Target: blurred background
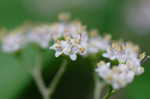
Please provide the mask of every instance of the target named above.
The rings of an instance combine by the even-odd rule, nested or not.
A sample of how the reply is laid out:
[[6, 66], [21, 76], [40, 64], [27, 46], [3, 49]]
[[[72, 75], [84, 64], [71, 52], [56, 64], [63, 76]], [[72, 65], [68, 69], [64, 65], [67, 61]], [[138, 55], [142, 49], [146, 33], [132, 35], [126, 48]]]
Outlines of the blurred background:
[[[87, 25], [88, 29], [98, 29], [102, 33], [111, 33], [115, 40], [116, 39], [122, 38], [125, 40], [129, 40], [137, 44], [139, 44], [143, 51], [147, 52], [148, 55], [150, 55], [150, 0], [0, 0], [0, 27], [4, 27], [8, 29], [12, 29], [17, 27], [26, 22], [52, 22], [57, 21], [57, 15], [61, 12], [70, 12], [74, 20], [75, 19], [80, 19], [83, 23]], [[14, 56], [10, 55], [0, 52], [0, 99], [42, 99], [31, 77], [22, 67], [18, 62], [18, 61]], [[92, 93], [94, 85], [92, 74], [91, 67], [87, 66], [89, 64], [79, 64], [79, 66], [77, 61], [76, 63], [70, 64], [66, 73], [65, 74], [58, 87], [55, 94], [53, 95], [53, 99], [92, 99]], [[144, 65], [145, 69], [145, 73], [141, 76], [136, 78], [133, 83], [116, 94], [112, 99], [150, 99], [150, 61], [147, 61]], [[60, 59], [56, 59], [49, 62], [49, 66], [46, 67], [44, 76], [47, 82], [49, 82], [55, 73], [58, 68], [58, 66]], [[28, 58], [32, 60], [31, 55], [32, 51], [27, 54]], [[44, 54], [48, 56], [47, 52]], [[52, 58], [52, 55], [48, 57]], [[80, 61], [85, 61], [81, 59]], [[28, 49], [24, 51], [28, 51]]]

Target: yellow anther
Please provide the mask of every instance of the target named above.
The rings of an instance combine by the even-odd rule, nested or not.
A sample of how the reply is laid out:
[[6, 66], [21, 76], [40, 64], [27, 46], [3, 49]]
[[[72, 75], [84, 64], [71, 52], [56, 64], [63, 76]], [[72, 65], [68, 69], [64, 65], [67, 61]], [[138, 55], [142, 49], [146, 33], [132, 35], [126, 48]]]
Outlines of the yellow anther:
[[86, 48], [80, 48], [81, 53], [84, 53], [85, 49]]

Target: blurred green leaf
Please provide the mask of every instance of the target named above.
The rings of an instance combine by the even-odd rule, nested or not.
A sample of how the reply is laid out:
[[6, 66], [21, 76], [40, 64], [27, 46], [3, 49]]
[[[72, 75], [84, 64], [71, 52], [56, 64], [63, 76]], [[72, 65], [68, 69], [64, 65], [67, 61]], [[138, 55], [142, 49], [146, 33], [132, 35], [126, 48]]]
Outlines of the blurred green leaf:
[[[36, 56], [41, 54], [41, 57], [43, 57], [43, 66], [45, 66], [49, 68], [52, 66], [56, 66], [55, 65], [51, 65], [55, 63], [55, 58], [51, 56], [53, 56], [53, 55], [52, 51], [47, 50], [43, 50], [38, 47], [38, 46], [34, 44], [30, 44], [26, 47], [20, 52], [13, 56], [13, 54], [8, 54], [0, 52], [0, 79], [1, 77], [0, 84], [0, 97], [3, 99], [15, 99], [24, 92], [23, 90], [25, 89], [27, 85], [29, 85], [31, 80], [32, 80], [30, 73], [32, 70], [35, 64], [35, 60]], [[59, 61], [61, 59], [57, 60]], [[50, 58], [52, 57], [53, 59]], [[56, 62], [58, 63], [60, 62]]]
[[36, 60], [37, 55], [41, 56], [42, 58], [42, 55], [41, 55], [39, 46], [38, 46], [34, 44], [30, 44], [28, 45], [23, 49], [21, 53], [21, 57], [20, 61], [23, 61], [21, 63], [24, 67], [25, 68], [26, 68], [28, 72], [31, 72], [33, 70]]
[[0, 52], [0, 79], [1, 77], [0, 84], [0, 95], [1, 99], [14, 99], [17, 95], [21, 94], [22, 90], [24, 89], [31, 79], [30, 76], [18, 62], [13, 56]]
[[32, 70], [35, 64], [37, 54], [38, 55], [41, 57], [42, 57], [42, 63], [43, 61], [42, 65], [45, 67], [43, 68], [49, 68], [56, 65], [57, 63], [60, 64], [61, 58], [57, 58], [57, 60], [54, 56], [54, 51], [48, 49], [44, 49], [44, 50], [39, 47], [38, 45], [34, 44], [30, 44], [26, 46], [22, 51], [21, 56], [23, 64], [24, 65], [26, 69], [31, 70]]
[[150, 84], [149, 86], [150, 82], [150, 77], [149, 79], [150, 70], [148, 66], [149, 64], [146, 63], [145, 70], [144, 74], [140, 76], [139, 76], [135, 79], [133, 83], [132, 83], [127, 87], [126, 94], [126, 98], [123, 99], [150, 99], [150, 93], [149, 92], [150, 88]]

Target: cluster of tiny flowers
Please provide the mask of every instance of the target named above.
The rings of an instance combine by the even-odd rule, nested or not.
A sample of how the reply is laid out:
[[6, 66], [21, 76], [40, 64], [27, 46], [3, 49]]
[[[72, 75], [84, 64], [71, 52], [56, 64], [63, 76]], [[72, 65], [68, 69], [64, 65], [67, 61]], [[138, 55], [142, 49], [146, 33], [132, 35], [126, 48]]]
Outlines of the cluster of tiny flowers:
[[50, 25], [40, 25], [42, 26], [32, 27], [34, 28], [30, 29], [30, 31], [28, 31], [26, 35], [26, 39], [27, 39], [29, 43], [33, 43], [31, 42], [39, 44], [39, 46], [41, 46], [43, 48], [48, 48], [50, 39], [50, 31], [51, 33], [49, 26]]
[[103, 37], [99, 36], [98, 31], [96, 30], [92, 30], [90, 33], [90, 37], [88, 43], [88, 53], [91, 54], [97, 53], [101, 51], [106, 51], [106, 50], [110, 45], [111, 40], [111, 36], [109, 35], [108, 34]]
[[26, 43], [25, 36], [23, 35], [19, 32], [14, 32], [16, 33], [12, 32], [14, 33], [10, 33], [2, 38], [2, 47], [1, 47], [4, 52], [6, 52], [11, 53], [16, 51], [24, 47], [25, 43]]
[[[133, 43], [126, 42], [128, 43], [120, 42], [113, 42], [110, 47], [109, 46], [104, 54], [103, 52], [103, 57], [107, 58], [111, 61], [109, 62], [100, 61], [97, 65], [98, 66], [96, 70], [96, 71], [101, 78], [104, 79], [105, 82], [111, 85], [115, 89], [123, 88], [124, 87], [128, 84], [132, 82], [135, 76], [138, 75], [142, 74], [144, 72], [144, 68], [141, 65], [141, 61], [144, 59], [145, 55], [144, 53], [140, 54], [139, 55], [139, 50], [138, 46], [131, 44]], [[118, 63], [114, 65], [115, 64], [112, 64], [113, 61], [117, 61]]]
[[87, 54], [87, 49], [88, 39], [88, 35], [86, 31], [84, 26], [82, 25], [81, 24], [79, 21], [74, 21], [76, 22], [72, 22], [69, 24], [64, 23], [63, 26], [56, 28], [56, 30], [53, 29], [53, 31], [57, 31], [57, 33], [62, 36], [60, 36], [60, 40], [58, 37], [55, 43], [49, 48], [52, 49], [56, 51], [55, 56], [57, 57], [63, 54], [66, 55], [68, 55], [73, 61], [77, 59], [77, 55], [80, 54], [78, 55], [83, 55]]
[[[55, 23], [36, 26], [30, 26], [22, 31], [13, 31], [5, 35], [1, 40], [2, 45], [1, 47], [4, 52], [12, 53], [22, 49], [23, 48], [28, 44], [30, 43], [34, 43], [38, 44], [41, 48], [45, 49], [54, 50], [55, 52], [55, 56], [58, 57], [61, 55], [65, 55], [70, 57], [70, 59], [74, 61], [77, 60], [77, 56], [79, 55], [84, 56], [86, 57], [91, 55], [91, 54], [95, 55], [100, 52], [102, 52], [102, 56], [104, 59], [99, 62], [96, 71], [100, 78], [102, 78], [106, 83], [112, 85], [113, 89], [118, 89], [124, 87], [128, 84], [132, 82], [135, 76], [143, 73], [144, 69], [141, 65], [142, 60], [145, 58], [145, 54], [140, 54], [139, 47], [129, 42], [124, 42], [120, 41], [116, 42], [112, 42], [111, 37], [110, 35], [100, 36], [96, 30], [93, 30], [89, 32], [88, 31], [84, 25], [79, 21], [70, 21], [69, 19], [69, 15], [63, 15], [63, 14], [59, 16], [60, 20], [60, 21]], [[117, 61], [117, 64], [113, 64], [114, 61]]]
[[38, 44], [41, 48], [48, 48], [48, 43], [50, 39], [49, 36], [49, 31], [48, 31], [49, 29], [47, 25], [43, 25], [45, 26], [39, 26], [32, 28], [34, 27], [30, 28], [27, 28], [27, 30], [21, 29], [23, 30], [19, 29], [18, 31], [18, 29], [11, 31], [7, 34], [2, 37], [1, 42], [2, 43], [1, 46], [2, 51], [9, 53], [17, 52], [18, 51], [25, 47], [26, 45], [30, 43], [34, 43]]
[[[88, 33], [85, 26], [81, 24], [82, 23], [78, 21], [74, 21], [67, 24], [65, 23], [58, 24], [51, 27], [53, 27], [53, 34], [54, 34], [58, 35], [54, 37], [58, 37], [53, 40], [57, 39], [53, 46], [50, 47], [50, 49], [52, 49], [56, 51], [55, 56], [57, 57], [63, 54], [68, 55], [69, 55], [72, 60], [76, 60], [78, 54], [84, 56], [88, 56], [90, 54], [94, 54], [99, 52], [100, 51], [104, 51], [109, 47], [110, 43], [110, 39], [111, 39], [110, 35], [107, 35], [103, 37], [99, 36], [97, 31], [95, 30], [92, 31]], [[57, 25], [57, 29], [56, 27]], [[60, 41], [59, 39], [60, 37]]]
[[[22, 49], [23, 48], [28, 44], [30, 43], [34, 43], [38, 44], [41, 48], [48, 48], [51, 50], [55, 50], [55, 56], [57, 57], [63, 54], [69, 56], [71, 60], [75, 61], [76, 60], [78, 55], [87, 56], [90, 54], [94, 54], [102, 50], [106, 50], [110, 42], [109, 36], [102, 37], [98, 35], [97, 31], [93, 31], [89, 33], [84, 25], [79, 21], [78, 20], [72, 21], [69, 20], [69, 15], [67, 14], [61, 14], [59, 17], [60, 20], [61, 21], [50, 24], [44, 24], [36, 26], [29, 26], [24, 29], [22, 29], [22, 31], [13, 32], [17, 30], [10, 31], [10, 33], [5, 35], [2, 40], [2, 47], [1, 47], [4, 52], [7, 52], [12, 53]], [[52, 44], [54, 45], [49, 45]]]
[[85, 42], [80, 40], [80, 38], [72, 39], [74, 38], [66, 37], [65, 40], [57, 40], [57, 41], [54, 45], [50, 47], [50, 49], [54, 49], [56, 51], [55, 56], [57, 57], [61, 55], [62, 54], [64, 54], [70, 56], [71, 60], [76, 60], [77, 58], [77, 54], [84, 55], [86, 54], [86, 47], [87, 49], [86, 44]]

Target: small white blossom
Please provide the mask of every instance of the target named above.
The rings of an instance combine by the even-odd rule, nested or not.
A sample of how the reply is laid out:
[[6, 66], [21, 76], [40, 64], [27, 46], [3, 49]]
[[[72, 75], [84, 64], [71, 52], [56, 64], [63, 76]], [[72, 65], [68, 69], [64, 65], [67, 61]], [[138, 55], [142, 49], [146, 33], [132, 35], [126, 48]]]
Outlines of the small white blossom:
[[77, 59], [77, 55], [85, 55], [87, 52], [87, 47], [88, 35], [85, 29], [85, 25], [84, 27], [79, 21], [73, 21], [75, 22], [62, 23], [58, 23], [54, 25], [51, 26], [51, 32], [50, 34], [54, 41], [54, 44], [49, 48], [52, 49], [56, 51], [55, 56], [57, 57], [63, 54], [66, 55], [67, 55], [72, 59], [70, 60], [75, 60]]
[[33, 27], [35, 28], [31, 29], [32, 30], [28, 32], [27, 35], [28, 42], [33, 42], [38, 44], [43, 48], [48, 48], [50, 39], [50, 27], [47, 25], [42, 25], [44, 26]]
[[[130, 69], [131, 70], [137, 75], [139, 75], [143, 73], [144, 72], [144, 68], [142, 66], [138, 65], [135, 63], [133, 62], [135, 61], [127, 61], [126, 65], [127, 63]], [[140, 64], [140, 63], [139, 62], [139, 64]]]
[[73, 39], [68, 37], [64, 40], [57, 40], [57, 42], [49, 48], [52, 49], [56, 51], [55, 56], [57, 57], [61, 55], [62, 54], [68, 55], [71, 59], [72, 61], [73, 59], [73, 61], [77, 59], [77, 54], [81, 55], [85, 55], [86, 53], [86, 44], [83, 43], [85, 42], [83, 42], [79, 39]]
[[102, 61], [96, 65], [98, 65], [98, 68], [96, 68], [96, 71], [98, 74], [99, 75], [103, 78], [105, 78], [109, 76], [111, 76], [111, 72], [110, 68], [111, 64], [110, 63], [106, 63]]
[[95, 54], [93, 53], [98, 53], [100, 51], [105, 51], [109, 48], [110, 44], [110, 37], [111, 36], [107, 35], [103, 37], [99, 36], [98, 33], [94, 33], [97, 31], [92, 31], [93, 34], [91, 35], [93, 35], [90, 39], [89, 37], [88, 48], [88, 53]]
[[62, 37], [66, 28], [66, 25], [63, 23], [54, 23], [50, 25], [50, 35], [52, 39], [56, 40]]
[[139, 47], [135, 45], [134, 45], [131, 43], [124, 43], [118, 42], [120, 43], [113, 43], [111, 47], [107, 49], [107, 52], [103, 54], [103, 56], [112, 60], [116, 59], [117, 61], [118, 59], [119, 63], [121, 63], [128, 64], [132, 69], [135, 73], [136, 74], [142, 74], [144, 71], [143, 67], [141, 67], [141, 62], [142, 60], [145, 56], [145, 54], [139, 54]]
[[111, 67], [110, 63], [100, 62], [98, 65], [97, 69], [96, 70], [96, 71], [100, 77], [104, 80], [105, 80], [105, 82], [111, 85], [112, 85], [113, 88], [116, 89], [122, 88], [125, 87], [125, 86], [133, 81], [135, 74], [132, 70], [129, 69], [127, 64], [120, 64], [117, 66], [115, 66]]
[[[106, 51], [103, 55], [105, 57], [111, 60], [117, 60], [119, 62], [118, 64], [114, 66], [110, 65], [111, 61], [110, 62], [108, 66], [108, 63], [102, 62], [99, 63], [97, 68], [96, 71], [100, 77], [104, 79], [107, 82], [105, 83], [111, 84], [114, 89], [117, 89], [125, 87], [127, 84], [131, 83], [136, 75], [139, 75], [143, 73], [144, 72], [144, 68], [141, 65], [141, 61], [145, 56], [144, 52], [143, 54], [139, 54], [139, 48], [131, 43], [115, 42], [112, 43], [112, 44]], [[105, 71], [104, 69], [105, 67]]]
[[60, 38], [64, 38], [66, 36], [70, 36], [72, 38], [78, 38], [81, 36], [78, 34], [87, 35], [87, 33], [84, 26], [78, 21], [73, 21], [75, 22], [69, 22], [65, 23], [61, 22], [55, 23], [51, 25], [50, 26], [50, 35], [53, 40], [56, 40]]
[[111, 46], [108, 48], [107, 47], [106, 53], [103, 54], [103, 56], [112, 60], [116, 60], [115, 59], [119, 61], [120, 63], [124, 63], [128, 61], [132, 61], [131, 60], [138, 64], [139, 64], [140, 60], [138, 58], [139, 52], [138, 51], [138, 47], [133, 45], [133, 43], [131, 46], [131, 43], [115, 42], [113, 42]]
[[10, 34], [9, 34], [3, 37], [2, 42], [2, 49], [4, 52], [8, 52], [9, 53], [17, 51], [24, 47], [25, 43], [26, 43], [25, 36], [23, 34], [19, 33], [12, 33]]

